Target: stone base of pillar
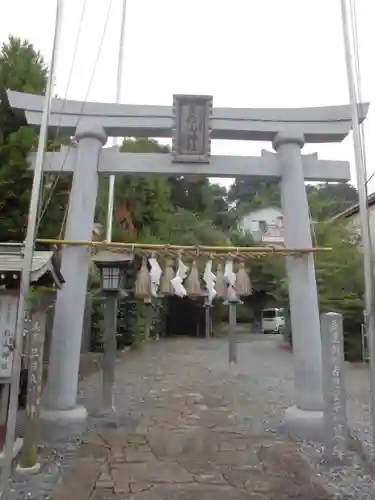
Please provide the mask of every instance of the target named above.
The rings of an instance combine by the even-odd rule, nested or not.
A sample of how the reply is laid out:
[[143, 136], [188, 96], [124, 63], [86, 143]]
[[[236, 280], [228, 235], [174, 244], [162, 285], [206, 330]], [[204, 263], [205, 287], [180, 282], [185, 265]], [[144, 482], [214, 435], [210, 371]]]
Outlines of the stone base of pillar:
[[323, 411], [313, 411], [301, 410], [296, 406], [292, 406], [287, 408], [284, 415], [284, 424], [286, 433], [290, 435], [294, 439], [320, 442], [324, 442], [324, 416]]
[[40, 415], [41, 420], [48, 421], [57, 422], [76, 423], [83, 422], [87, 419], [88, 415], [86, 408], [82, 406], [78, 406], [67, 410], [58, 410], [42, 409]]
[[18, 464], [16, 467], [16, 471], [17, 473], [27, 475], [36, 474], [40, 471], [41, 465], [38, 461], [34, 466], [28, 467], [22, 467], [22, 466]]

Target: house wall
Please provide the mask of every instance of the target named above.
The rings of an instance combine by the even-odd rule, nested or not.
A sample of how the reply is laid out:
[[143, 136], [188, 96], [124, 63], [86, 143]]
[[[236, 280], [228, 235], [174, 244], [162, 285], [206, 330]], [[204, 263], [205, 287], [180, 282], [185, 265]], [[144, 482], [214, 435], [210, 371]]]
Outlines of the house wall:
[[264, 233], [262, 239], [265, 243], [279, 242], [283, 243], [283, 215], [280, 209], [276, 207], [267, 207], [251, 212], [242, 219], [239, 225], [240, 229], [250, 232], [261, 230]]
[[266, 208], [260, 209], [256, 211], [251, 212], [243, 218], [240, 224], [241, 228], [246, 231], [251, 231], [258, 228], [254, 224], [254, 222], [264, 221], [270, 225], [277, 225], [278, 221], [278, 217], [283, 217], [282, 213], [280, 209], [273, 207], [268, 207]]

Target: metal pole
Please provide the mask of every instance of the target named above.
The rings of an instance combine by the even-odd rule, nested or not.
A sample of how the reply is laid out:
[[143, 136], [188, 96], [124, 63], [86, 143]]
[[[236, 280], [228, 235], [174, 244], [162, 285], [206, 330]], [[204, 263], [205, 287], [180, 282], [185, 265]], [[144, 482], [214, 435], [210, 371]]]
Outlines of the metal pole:
[[36, 232], [38, 210], [43, 170], [44, 153], [48, 134], [48, 125], [54, 81], [57, 52], [62, 20], [63, 0], [57, 0], [56, 8], [54, 36], [49, 75], [48, 76], [37, 153], [32, 187], [28, 220], [20, 284], [20, 293], [14, 343], [14, 354], [6, 434], [4, 463], [1, 471], [0, 482], [0, 498], [5, 500], [7, 495], [11, 470], [17, 413], [22, 350], [24, 325], [24, 316], [28, 298], [32, 262]]
[[375, 322], [373, 306], [373, 280], [371, 239], [367, 205], [367, 193], [363, 162], [363, 157], [361, 143], [361, 135], [358, 112], [358, 107], [355, 82], [355, 75], [350, 44], [350, 30], [347, 4], [346, 0], [341, 0], [341, 7], [347, 74], [352, 119], [353, 139], [358, 190], [361, 227], [361, 234], [363, 245], [364, 269], [365, 301], [365, 309], [364, 313], [369, 345], [370, 379], [371, 412], [372, 424], [372, 435], [373, 451], [375, 451]]
[[236, 312], [237, 302], [228, 302], [229, 312], [229, 364], [237, 363], [237, 356], [236, 333]]
[[[116, 93], [116, 103], [121, 103], [121, 94], [123, 75], [124, 44], [125, 37], [126, 15], [127, 0], [122, 0], [122, 7], [120, 31], [118, 54], [117, 76]], [[112, 239], [113, 213], [114, 207], [115, 175], [109, 175], [109, 182], [108, 201], [107, 216], [106, 239], [109, 243]], [[115, 137], [113, 142], [114, 146], [118, 145], [118, 141]]]
[[145, 327], [144, 340], [148, 342], [150, 335], [153, 316], [153, 307], [152, 300], [150, 299], [145, 299], [144, 302], [145, 314], [145, 318], [146, 322], [145, 323]]
[[211, 317], [210, 306], [208, 305], [206, 305], [205, 310], [205, 333], [206, 339], [209, 339], [211, 336]]
[[104, 344], [102, 380], [103, 382], [103, 408], [105, 413], [112, 413], [115, 411], [114, 398], [114, 383], [115, 377], [116, 355], [117, 348], [116, 337], [117, 313], [118, 300], [117, 296], [106, 296], [105, 313], [105, 325]]

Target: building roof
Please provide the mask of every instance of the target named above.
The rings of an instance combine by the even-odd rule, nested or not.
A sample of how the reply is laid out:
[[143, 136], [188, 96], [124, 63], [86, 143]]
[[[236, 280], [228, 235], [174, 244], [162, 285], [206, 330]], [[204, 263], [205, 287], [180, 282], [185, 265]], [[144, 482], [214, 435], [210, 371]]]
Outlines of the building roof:
[[[348, 208], [332, 217], [332, 220], [347, 219], [359, 213], [359, 203], [358, 203]], [[367, 199], [367, 207], [371, 207], [375, 205], [375, 192], [371, 194], [370, 194]]]
[[[60, 288], [65, 281], [59, 270], [56, 268], [53, 259], [54, 255], [54, 251], [34, 251], [30, 276], [31, 282], [36, 282], [44, 275], [48, 273], [50, 274], [56, 286]], [[23, 245], [16, 243], [0, 243], [0, 273], [13, 273], [17, 274], [21, 273], [23, 260], [22, 249]]]

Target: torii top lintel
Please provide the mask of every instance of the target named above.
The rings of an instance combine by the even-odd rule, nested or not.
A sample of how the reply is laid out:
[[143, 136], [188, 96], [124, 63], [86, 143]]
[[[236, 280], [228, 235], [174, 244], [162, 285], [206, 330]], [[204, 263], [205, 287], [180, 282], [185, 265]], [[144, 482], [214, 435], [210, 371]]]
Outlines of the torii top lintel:
[[[277, 133], [299, 132], [304, 134], [305, 143], [330, 143], [343, 141], [351, 129], [351, 115], [349, 105], [305, 108], [265, 108], [261, 109], [233, 108], [213, 108], [211, 124], [212, 128], [211, 139], [272, 141]], [[52, 102], [49, 126], [51, 132], [58, 130], [61, 135], [74, 135], [79, 119], [102, 124], [108, 136], [121, 137], [144, 137], [171, 138], [174, 121], [172, 106], [135, 105], [106, 103], [85, 102], [59, 99], [54, 98]], [[44, 97], [32, 94], [7, 91], [8, 100], [13, 111], [29, 124], [36, 127], [40, 126], [44, 101]], [[367, 117], [369, 103], [359, 105], [359, 113], [361, 122]]]

